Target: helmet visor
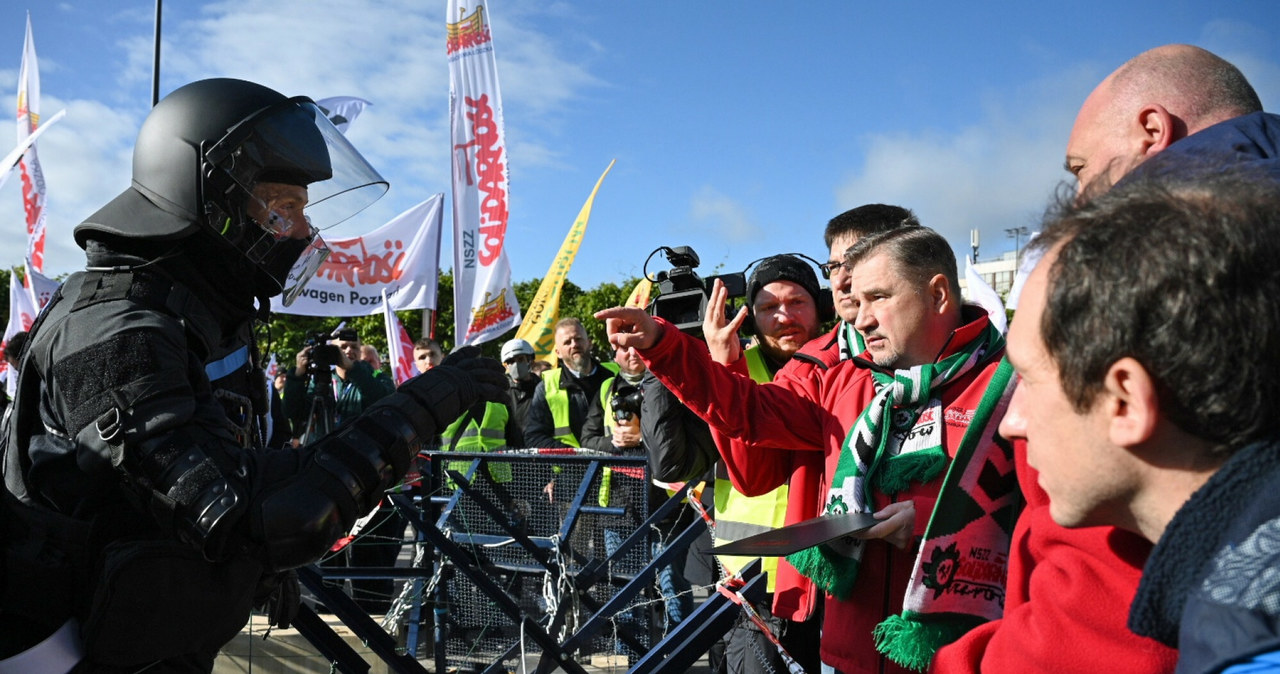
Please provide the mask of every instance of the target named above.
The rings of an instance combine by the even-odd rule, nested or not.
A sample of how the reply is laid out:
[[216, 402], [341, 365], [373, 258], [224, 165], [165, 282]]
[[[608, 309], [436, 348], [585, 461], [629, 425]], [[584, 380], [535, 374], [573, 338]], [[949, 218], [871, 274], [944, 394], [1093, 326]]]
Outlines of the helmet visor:
[[313, 102], [305, 98], [294, 98], [286, 102], [267, 107], [243, 120], [208, 150], [206, 157], [209, 162], [226, 172], [235, 183], [249, 193], [258, 182], [285, 183], [307, 187], [309, 199], [305, 212], [316, 229], [326, 229], [346, 220], [370, 205], [386, 192], [389, 185], [350, 143]]

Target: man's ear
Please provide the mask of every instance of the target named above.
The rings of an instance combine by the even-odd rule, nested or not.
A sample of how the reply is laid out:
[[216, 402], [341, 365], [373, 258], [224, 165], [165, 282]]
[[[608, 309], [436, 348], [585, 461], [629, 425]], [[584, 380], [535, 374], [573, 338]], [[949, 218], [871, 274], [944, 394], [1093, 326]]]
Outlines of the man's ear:
[[1136, 122], [1139, 129], [1142, 155], [1148, 157], [1164, 150], [1178, 138], [1178, 121], [1164, 106], [1154, 103], [1150, 103], [1141, 107], [1137, 114]]
[[941, 314], [951, 307], [957, 301], [954, 295], [955, 289], [951, 288], [950, 283], [944, 274], [935, 274], [929, 281], [927, 288], [931, 302], [935, 312]]
[[1125, 357], [1112, 364], [1105, 375], [1099, 403], [1103, 405], [1108, 421], [1109, 436], [1112, 443], [1120, 447], [1134, 447], [1149, 440], [1155, 432], [1160, 416], [1159, 402], [1155, 382], [1143, 366], [1135, 358]]

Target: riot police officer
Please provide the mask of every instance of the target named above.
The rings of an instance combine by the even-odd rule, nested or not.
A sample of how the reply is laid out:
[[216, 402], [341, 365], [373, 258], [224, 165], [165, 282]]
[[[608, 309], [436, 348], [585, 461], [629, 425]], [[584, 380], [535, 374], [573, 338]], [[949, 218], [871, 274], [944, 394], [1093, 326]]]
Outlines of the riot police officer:
[[[210, 79], [183, 86], [158, 103], [144, 122], [134, 149], [132, 186], [76, 228], [75, 239], [87, 251], [87, 269], [71, 276], [31, 330], [12, 414], [4, 430], [4, 486], [0, 525], [0, 669], [15, 656], [27, 671], [115, 671], [211, 671], [218, 648], [236, 634], [286, 571], [317, 559], [404, 474], [419, 446], [479, 399], [501, 396], [507, 379], [496, 361], [456, 354], [430, 373], [412, 380], [338, 431], [298, 450], [264, 450], [261, 421], [268, 408], [252, 327], [278, 295], [288, 305], [328, 252], [317, 230], [350, 216], [384, 194], [387, 185], [312, 102], [237, 79]], [[276, 623], [287, 622], [289, 603], [276, 592]]]

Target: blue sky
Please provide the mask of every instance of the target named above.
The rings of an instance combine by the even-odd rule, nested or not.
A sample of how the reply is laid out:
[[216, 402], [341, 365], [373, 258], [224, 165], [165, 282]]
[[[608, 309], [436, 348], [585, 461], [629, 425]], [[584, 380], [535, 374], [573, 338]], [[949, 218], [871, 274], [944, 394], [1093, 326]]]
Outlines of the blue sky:
[[[587, 287], [640, 274], [645, 258], [658, 246], [690, 245], [701, 255], [703, 273], [739, 270], [756, 258], [783, 251], [825, 257], [820, 231], [829, 217], [865, 202], [907, 205], [966, 255], [971, 227], [980, 229], [982, 259], [1014, 247], [1005, 229], [1033, 225], [1062, 179], [1063, 150], [1074, 114], [1092, 86], [1128, 58], [1152, 46], [1181, 41], [1211, 49], [1242, 68], [1270, 110], [1280, 110], [1280, 4], [1270, 0], [1219, 2], [824, 2], [820, 3], [490, 0], [508, 140], [511, 193], [508, 251], [515, 281], [542, 277], [592, 186], [612, 158], [618, 162], [601, 189], [570, 280]], [[445, 3], [418, 0], [238, 0], [165, 3], [160, 93], [205, 76], [253, 79], [290, 95], [356, 95], [372, 102], [347, 135], [393, 185], [384, 199], [331, 234], [339, 236], [370, 230], [435, 192], [449, 193], [448, 74], [444, 51]], [[73, 226], [128, 185], [133, 140], [150, 104], [154, 1], [148, 0], [4, 2], [0, 8], [0, 105], [13, 116], [26, 12], [30, 10], [39, 62], [44, 116], [67, 108], [67, 117], [40, 139], [39, 150], [48, 185], [49, 230], [45, 272], [60, 274], [80, 268], [84, 258], [70, 237]], [[25, 236], [18, 179], [0, 188], [0, 266], [21, 264]], [[446, 229], [442, 266], [449, 267], [451, 238]]]

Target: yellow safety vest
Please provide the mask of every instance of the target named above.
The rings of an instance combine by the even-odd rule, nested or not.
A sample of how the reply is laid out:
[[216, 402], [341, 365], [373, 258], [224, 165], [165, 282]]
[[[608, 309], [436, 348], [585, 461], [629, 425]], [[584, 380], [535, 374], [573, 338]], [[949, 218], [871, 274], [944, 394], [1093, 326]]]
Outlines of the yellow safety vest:
[[[573, 433], [570, 425], [569, 402], [568, 393], [560, 387], [560, 381], [562, 368], [555, 368], [544, 371], [541, 376], [544, 384], [545, 398], [552, 416], [553, 424], [553, 436], [557, 441], [575, 448], [581, 447], [579, 440]], [[619, 368], [616, 363], [603, 363], [599, 365], [617, 375]]]
[[[466, 412], [447, 427], [442, 437], [444, 449], [449, 449], [455, 438], [459, 438], [453, 450], [469, 452], [486, 452], [506, 445], [505, 431], [509, 416], [507, 407], [503, 403], [493, 402], [486, 402], [484, 415], [479, 421], [472, 417], [463, 429], [463, 421], [469, 417]], [[498, 483], [510, 482], [512, 478], [510, 463], [496, 461], [487, 463], [491, 477]], [[470, 467], [470, 462], [457, 461], [448, 463], [448, 468], [464, 473]]]
[[[734, 488], [729, 478], [718, 476], [723, 470], [718, 468], [714, 492], [716, 545], [727, 543], [770, 530], [784, 525], [788, 498], [788, 488], [785, 484], [763, 495], [752, 497], [747, 497]], [[751, 378], [758, 383], [772, 381], [773, 376], [757, 347], [748, 348], [744, 353]], [[756, 557], [720, 555], [719, 559], [729, 573], [735, 573]], [[763, 571], [768, 573], [767, 588], [770, 593], [775, 589], [778, 557], [761, 557]]]

